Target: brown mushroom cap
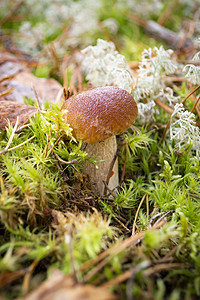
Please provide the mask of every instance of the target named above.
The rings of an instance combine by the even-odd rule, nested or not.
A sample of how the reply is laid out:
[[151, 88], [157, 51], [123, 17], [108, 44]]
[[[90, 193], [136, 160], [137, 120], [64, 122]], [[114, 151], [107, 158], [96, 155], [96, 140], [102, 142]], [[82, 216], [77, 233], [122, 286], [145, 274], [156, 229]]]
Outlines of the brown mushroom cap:
[[106, 139], [113, 135], [116, 135], [121, 133], [128, 129], [135, 120], [138, 112], [137, 105], [132, 96], [125, 90], [112, 86], [108, 86], [104, 87], [98, 87], [72, 96], [63, 104], [62, 109], [68, 110], [64, 116], [65, 121], [70, 124], [70, 126], [73, 130], [73, 135], [77, 140], [81, 140], [90, 143], [95, 143]]

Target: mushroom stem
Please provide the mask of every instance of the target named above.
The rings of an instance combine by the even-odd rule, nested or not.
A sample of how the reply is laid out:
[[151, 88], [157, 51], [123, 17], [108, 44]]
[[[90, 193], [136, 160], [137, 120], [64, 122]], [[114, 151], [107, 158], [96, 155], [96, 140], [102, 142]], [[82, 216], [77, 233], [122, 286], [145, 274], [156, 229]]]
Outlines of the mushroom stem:
[[[85, 151], [88, 153], [88, 157], [96, 157], [94, 158], [101, 161], [98, 164], [98, 170], [94, 165], [87, 161], [84, 165], [83, 173], [88, 176], [93, 186], [95, 191], [101, 196], [105, 196], [110, 189], [111, 191], [119, 185], [118, 168], [118, 159], [114, 159], [116, 155], [117, 147], [116, 137], [113, 136], [103, 141], [92, 144], [86, 144], [85, 142], [83, 146]], [[108, 190], [104, 188], [106, 187], [104, 182], [107, 182], [107, 184]], [[110, 177], [108, 183], [107, 180], [110, 172]], [[108, 191], [105, 194], [104, 195], [104, 191]], [[112, 166], [112, 171], [111, 169]]]

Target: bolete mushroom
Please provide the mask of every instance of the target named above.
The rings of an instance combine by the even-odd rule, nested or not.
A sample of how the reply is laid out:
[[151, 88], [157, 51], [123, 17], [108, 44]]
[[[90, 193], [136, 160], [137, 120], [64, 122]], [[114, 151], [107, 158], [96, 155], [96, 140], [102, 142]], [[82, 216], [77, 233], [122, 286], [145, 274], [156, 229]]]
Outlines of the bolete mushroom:
[[[98, 169], [90, 163], [86, 162], [83, 172], [87, 175], [94, 186], [97, 193], [102, 196], [104, 195], [105, 182], [112, 162], [117, 150], [117, 145], [115, 136], [127, 130], [130, 126], [135, 121], [138, 111], [136, 103], [131, 95], [125, 90], [112, 86], [105, 86], [91, 89], [72, 96], [66, 100], [62, 107], [66, 112], [64, 115], [65, 122], [69, 123], [71, 128], [73, 129], [72, 133], [76, 140], [84, 142], [84, 150], [88, 153], [89, 157], [94, 156], [102, 161], [98, 164]], [[111, 191], [119, 185], [118, 175], [118, 163], [116, 159], [113, 167], [111, 176], [108, 183], [108, 187]]]

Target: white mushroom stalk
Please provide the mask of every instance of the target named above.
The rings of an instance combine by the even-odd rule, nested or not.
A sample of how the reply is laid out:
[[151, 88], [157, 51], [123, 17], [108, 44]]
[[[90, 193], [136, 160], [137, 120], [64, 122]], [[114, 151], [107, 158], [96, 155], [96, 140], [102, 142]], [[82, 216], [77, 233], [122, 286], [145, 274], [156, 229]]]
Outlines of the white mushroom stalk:
[[84, 143], [83, 149], [88, 153], [88, 157], [96, 157], [98, 161], [101, 157], [102, 161], [99, 162], [97, 167], [89, 162], [85, 162], [83, 172], [88, 176], [90, 180], [93, 185], [93, 189], [101, 196], [106, 196], [110, 192], [112, 193], [113, 190], [119, 186], [118, 165], [118, 159], [116, 155], [117, 151], [117, 144], [116, 137], [112, 136], [104, 141], [98, 142], [94, 144]]

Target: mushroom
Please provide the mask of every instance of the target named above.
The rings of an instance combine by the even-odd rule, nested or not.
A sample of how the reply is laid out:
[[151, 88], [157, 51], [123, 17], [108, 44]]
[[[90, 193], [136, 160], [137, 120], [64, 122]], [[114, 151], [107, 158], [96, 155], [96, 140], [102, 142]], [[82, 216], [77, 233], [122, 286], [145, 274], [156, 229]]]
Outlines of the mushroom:
[[[127, 130], [135, 120], [138, 112], [136, 103], [131, 95], [125, 90], [112, 86], [106, 86], [88, 90], [72, 96], [66, 100], [61, 109], [67, 110], [63, 117], [66, 123], [69, 123], [71, 128], [73, 129], [72, 133], [76, 140], [83, 141], [84, 150], [87, 152], [89, 157], [95, 156], [101, 161], [98, 165], [98, 169], [90, 163], [86, 161], [83, 171], [88, 176], [96, 191], [101, 196], [105, 195], [105, 183], [109, 172], [110, 176], [107, 188], [111, 191], [119, 185], [118, 174], [118, 163], [116, 158], [114, 166], [113, 164], [117, 149], [116, 135], [117, 135]], [[113, 165], [112, 171], [111, 169], [111, 165]]]

